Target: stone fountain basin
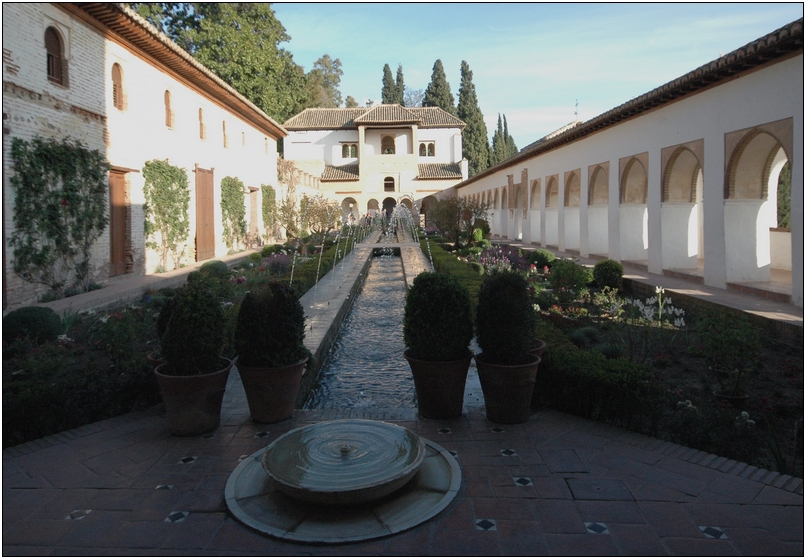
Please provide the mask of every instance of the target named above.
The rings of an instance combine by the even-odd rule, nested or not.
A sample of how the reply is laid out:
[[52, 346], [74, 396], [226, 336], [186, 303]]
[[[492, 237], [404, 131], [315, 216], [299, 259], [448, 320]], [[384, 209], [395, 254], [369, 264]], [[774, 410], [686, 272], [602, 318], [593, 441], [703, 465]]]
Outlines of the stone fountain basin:
[[270, 444], [263, 455], [262, 465], [278, 490], [292, 498], [311, 503], [335, 505], [354, 505], [377, 500], [387, 496], [406, 485], [416, 474], [425, 457], [425, 444], [416, 434], [400, 426], [378, 421], [348, 419], [324, 422], [292, 430]]

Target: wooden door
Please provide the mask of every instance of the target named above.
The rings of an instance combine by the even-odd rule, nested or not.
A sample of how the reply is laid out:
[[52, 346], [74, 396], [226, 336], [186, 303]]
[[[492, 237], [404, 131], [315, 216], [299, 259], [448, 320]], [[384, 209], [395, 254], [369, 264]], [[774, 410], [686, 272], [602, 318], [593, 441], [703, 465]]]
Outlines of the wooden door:
[[127, 209], [125, 191], [125, 173], [110, 171], [109, 175], [110, 201], [110, 277], [126, 273], [126, 241]]
[[214, 211], [214, 202], [213, 171], [196, 167], [196, 260], [201, 261], [215, 257]]

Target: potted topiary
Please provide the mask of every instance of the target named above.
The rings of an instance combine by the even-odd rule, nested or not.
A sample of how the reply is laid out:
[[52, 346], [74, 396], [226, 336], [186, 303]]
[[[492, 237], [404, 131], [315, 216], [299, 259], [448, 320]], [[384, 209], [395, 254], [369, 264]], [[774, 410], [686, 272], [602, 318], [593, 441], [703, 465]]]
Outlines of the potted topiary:
[[251, 416], [256, 423], [274, 423], [290, 418], [293, 414], [304, 370], [311, 354], [304, 344], [305, 330], [304, 311], [295, 292], [287, 283], [270, 282], [246, 294], [238, 313], [234, 336], [235, 349], [238, 355], [236, 362], [246, 393]]
[[484, 397], [487, 417], [493, 422], [508, 424], [523, 423], [528, 420], [536, 375], [540, 358], [530, 352], [537, 319], [536, 312], [530, 302], [527, 282], [522, 276], [514, 272], [500, 272], [487, 277], [480, 287], [476, 312], [476, 331], [478, 343], [482, 350], [475, 358]]
[[473, 353], [468, 347], [473, 335], [472, 309], [468, 290], [452, 276], [433, 272], [423, 272], [416, 277], [407, 295], [404, 316], [404, 340], [408, 348], [403, 354], [412, 370], [420, 415], [427, 418], [448, 419], [461, 416], [466, 378]]
[[162, 309], [160, 318], [162, 333], [160, 340], [161, 356], [166, 361], [154, 370], [166, 408], [166, 414], [170, 432], [175, 435], [198, 435], [212, 431], [219, 425], [221, 406], [232, 361], [220, 355], [224, 339], [224, 325], [220, 302], [206, 279], [196, 279], [185, 284]]

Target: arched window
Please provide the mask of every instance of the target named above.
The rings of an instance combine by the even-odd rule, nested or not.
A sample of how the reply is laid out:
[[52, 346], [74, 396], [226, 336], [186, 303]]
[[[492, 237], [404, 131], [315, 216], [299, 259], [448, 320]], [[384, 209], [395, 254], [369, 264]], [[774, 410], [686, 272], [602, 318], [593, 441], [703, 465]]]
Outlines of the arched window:
[[381, 153], [385, 155], [388, 154], [395, 154], [395, 140], [393, 136], [383, 136], [382, 138]]
[[384, 191], [387, 192], [395, 192], [395, 182], [393, 177], [386, 177], [384, 180]]
[[204, 121], [203, 109], [200, 108], [198, 112], [199, 128], [199, 136], [201, 140], [206, 140], [206, 133]]
[[112, 67], [112, 86], [113, 106], [122, 111], [124, 108], [124, 94], [122, 74], [122, 70], [119, 64], [114, 63]]
[[355, 144], [351, 144], [350, 147], [350, 157], [353, 158], [357, 158], [357, 145]]
[[342, 158], [348, 158], [349, 156], [349, 144], [343, 144], [342, 147]]
[[228, 147], [228, 140], [226, 128], [226, 122], [222, 120], [222, 125], [223, 143], [223, 147], [226, 148]]
[[435, 155], [435, 146], [433, 142], [424, 142], [419, 144], [419, 156], [426, 157], [426, 156], [431, 157]]
[[174, 115], [172, 110], [172, 106], [171, 97], [170, 91], [166, 90], [164, 94], [165, 116], [165, 124], [168, 129], [173, 129], [174, 125]]
[[435, 147], [434, 143], [429, 143], [427, 149], [427, 155], [430, 156], [435, 156]]
[[67, 66], [62, 43], [59, 33], [52, 27], [48, 27], [45, 33], [45, 44], [47, 55], [46, 59], [47, 63], [47, 76], [49, 81], [67, 87]]

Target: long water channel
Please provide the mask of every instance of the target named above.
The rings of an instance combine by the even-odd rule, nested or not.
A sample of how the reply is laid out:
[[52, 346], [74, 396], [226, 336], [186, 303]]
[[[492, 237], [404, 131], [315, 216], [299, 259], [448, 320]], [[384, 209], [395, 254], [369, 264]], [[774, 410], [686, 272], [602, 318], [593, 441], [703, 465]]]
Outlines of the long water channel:
[[410, 369], [404, 358], [403, 324], [406, 290], [401, 258], [396, 256], [375, 256], [372, 261], [362, 289], [356, 298], [319, 374], [319, 381], [305, 405], [306, 409], [377, 408], [416, 408], [416, 398]]

